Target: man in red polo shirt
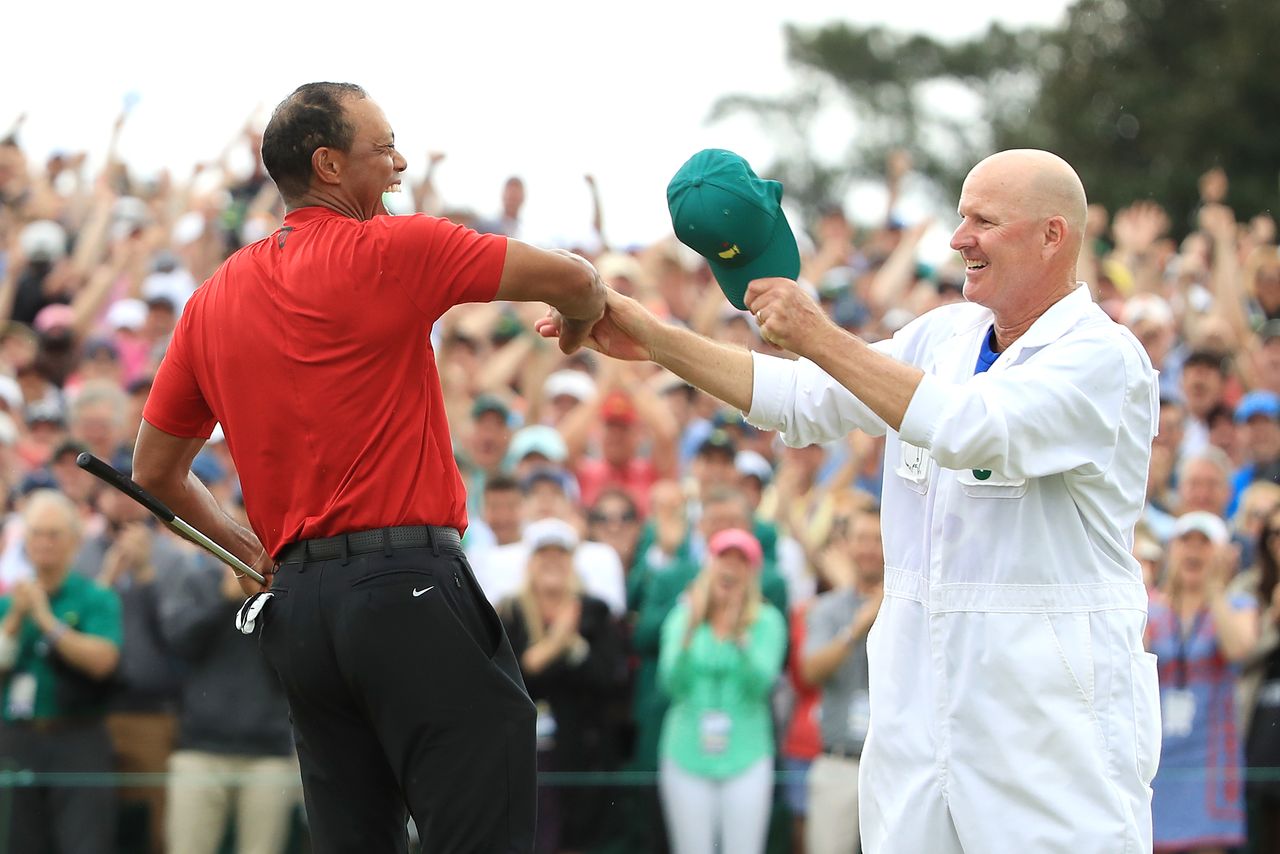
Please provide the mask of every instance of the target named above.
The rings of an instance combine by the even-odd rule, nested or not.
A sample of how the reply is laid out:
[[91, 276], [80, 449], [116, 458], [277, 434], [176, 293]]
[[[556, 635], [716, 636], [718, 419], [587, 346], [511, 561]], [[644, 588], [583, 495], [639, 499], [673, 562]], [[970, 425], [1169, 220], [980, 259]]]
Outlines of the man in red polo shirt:
[[[622, 488], [635, 502], [642, 517], [648, 516], [650, 490], [656, 481], [677, 476], [679, 428], [674, 416], [653, 391], [638, 381], [629, 386], [629, 392], [618, 389], [606, 391], [603, 397], [585, 404], [566, 417], [560, 428], [571, 456], [577, 460], [573, 468], [581, 490], [581, 505], [590, 507], [607, 487]], [[588, 442], [588, 433], [600, 423], [600, 457], [588, 457], [581, 454]], [[647, 438], [648, 442], [647, 455], [641, 452]]]
[[[154, 383], [135, 450], [134, 477], [187, 520], [275, 581], [262, 620], [261, 647], [287, 689], [315, 852], [406, 851], [406, 804], [430, 852], [532, 850], [535, 788], [535, 714], [501, 625], [476, 584], [458, 540], [467, 523], [464, 486], [455, 466], [429, 330], [453, 304], [497, 299], [547, 302], [573, 332], [561, 349], [575, 351], [603, 311], [605, 287], [587, 262], [425, 216], [388, 217], [380, 201], [406, 168], [385, 115], [363, 90], [347, 83], [303, 85], [277, 107], [263, 137], [263, 161], [287, 203], [283, 228], [234, 254], [189, 300]], [[252, 532], [231, 521], [188, 468], [216, 422], [221, 424], [240, 476]]]

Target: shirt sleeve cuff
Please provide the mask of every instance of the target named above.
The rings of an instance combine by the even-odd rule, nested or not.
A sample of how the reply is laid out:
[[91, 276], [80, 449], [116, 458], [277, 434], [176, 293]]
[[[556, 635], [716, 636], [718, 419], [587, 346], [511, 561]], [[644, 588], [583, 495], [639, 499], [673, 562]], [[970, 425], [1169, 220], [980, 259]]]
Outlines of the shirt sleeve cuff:
[[931, 448], [936, 427], [941, 418], [949, 399], [945, 385], [933, 375], [925, 373], [917, 387], [906, 410], [899, 432], [900, 438], [910, 444], [927, 449]]
[[783, 429], [782, 414], [787, 390], [794, 388], [795, 361], [771, 356], [753, 351], [753, 384], [751, 409], [746, 415], [747, 422], [762, 429], [779, 431]]

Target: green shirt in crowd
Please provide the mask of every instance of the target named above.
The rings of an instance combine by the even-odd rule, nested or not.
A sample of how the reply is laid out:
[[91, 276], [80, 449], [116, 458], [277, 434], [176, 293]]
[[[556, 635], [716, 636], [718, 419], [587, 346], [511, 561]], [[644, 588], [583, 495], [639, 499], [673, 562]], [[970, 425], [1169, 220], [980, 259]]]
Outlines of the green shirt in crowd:
[[688, 603], [682, 602], [673, 609], [662, 626], [658, 680], [660, 688], [671, 698], [671, 705], [663, 721], [659, 755], [674, 762], [687, 773], [720, 780], [738, 774], [762, 758], [775, 754], [770, 693], [782, 667], [787, 643], [786, 621], [779, 610], [762, 601], [757, 618], [742, 641], [717, 638], [707, 622], [696, 627], [688, 644], [684, 643], [689, 616]]
[[[105, 712], [105, 693], [74, 708], [60, 708], [54, 664], [50, 661], [51, 651], [40, 629], [30, 616], [25, 616], [18, 634], [19, 651], [13, 669], [3, 677], [3, 708], [0, 712], [4, 720], [50, 719], [71, 716], [90, 716]], [[70, 573], [58, 591], [50, 597], [50, 610], [71, 630], [107, 639], [119, 646], [123, 635], [120, 601], [116, 593], [81, 575]], [[0, 596], [0, 620], [7, 614], [12, 604], [12, 596]], [[33, 705], [29, 697], [32, 679], [35, 687]]]

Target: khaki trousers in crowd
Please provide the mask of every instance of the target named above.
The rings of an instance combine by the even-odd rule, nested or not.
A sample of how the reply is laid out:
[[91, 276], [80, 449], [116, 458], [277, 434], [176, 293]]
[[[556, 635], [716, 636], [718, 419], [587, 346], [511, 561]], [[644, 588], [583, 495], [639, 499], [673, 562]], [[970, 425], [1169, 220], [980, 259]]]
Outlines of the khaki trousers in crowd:
[[[240, 854], [280, 854], [287, 844], [293, 811], [300, 800], [301, 786], [297, 757], [224, 755], [195, 751], [177, 751], [171, 756], [167, 837], [171, 854], [214, 854], [218, 849], [233, 811], [236, 825], [236, 851]], [[242, 784], [226, 779], [233, 775], [250, 775], [249, 779]], [[252, 779], [252, 775], [263, 775], [261, 780]]]
[[808, 774], [809, 800], [806, 824], [806, 854], [857, 854], [860, 850], [858, 816], [858, 785], [859, 763], [857, 759], [822, 754], [813, 761]]
[[[106, 725], [112, 744], [117, 771], [132, 773], [162, 773], [166, 771], [175, 740], [177, 723], [175, 714], [162, 712], [150, 713], [120, 712], [106, 716]], [[164, 851], [166, 791], [163, 785], [145, 787], [122, 787], [117, 791], [121, 802], [143, 802], [148, 809], [149, 851], [153, 854], [160, 854]]]

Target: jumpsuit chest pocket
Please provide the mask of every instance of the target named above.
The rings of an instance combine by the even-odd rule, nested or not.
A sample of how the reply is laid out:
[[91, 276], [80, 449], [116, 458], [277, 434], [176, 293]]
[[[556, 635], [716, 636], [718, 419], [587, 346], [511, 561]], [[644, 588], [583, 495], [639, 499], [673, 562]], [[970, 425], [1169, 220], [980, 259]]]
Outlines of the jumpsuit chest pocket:
[[899, 461], [894, 470], [908, 488], [922, 495], [927, 493], [934, 463], [928, 450], [910, 444], [900, 439], [899, 443], [900, 453]]
[[1009, 478], [989, 469], [965, 469], [956, 472], [956, 481], [966, 496], [977, 498], [1019, 498], [1026, 494], [1028, 487], [1027, 478]]

